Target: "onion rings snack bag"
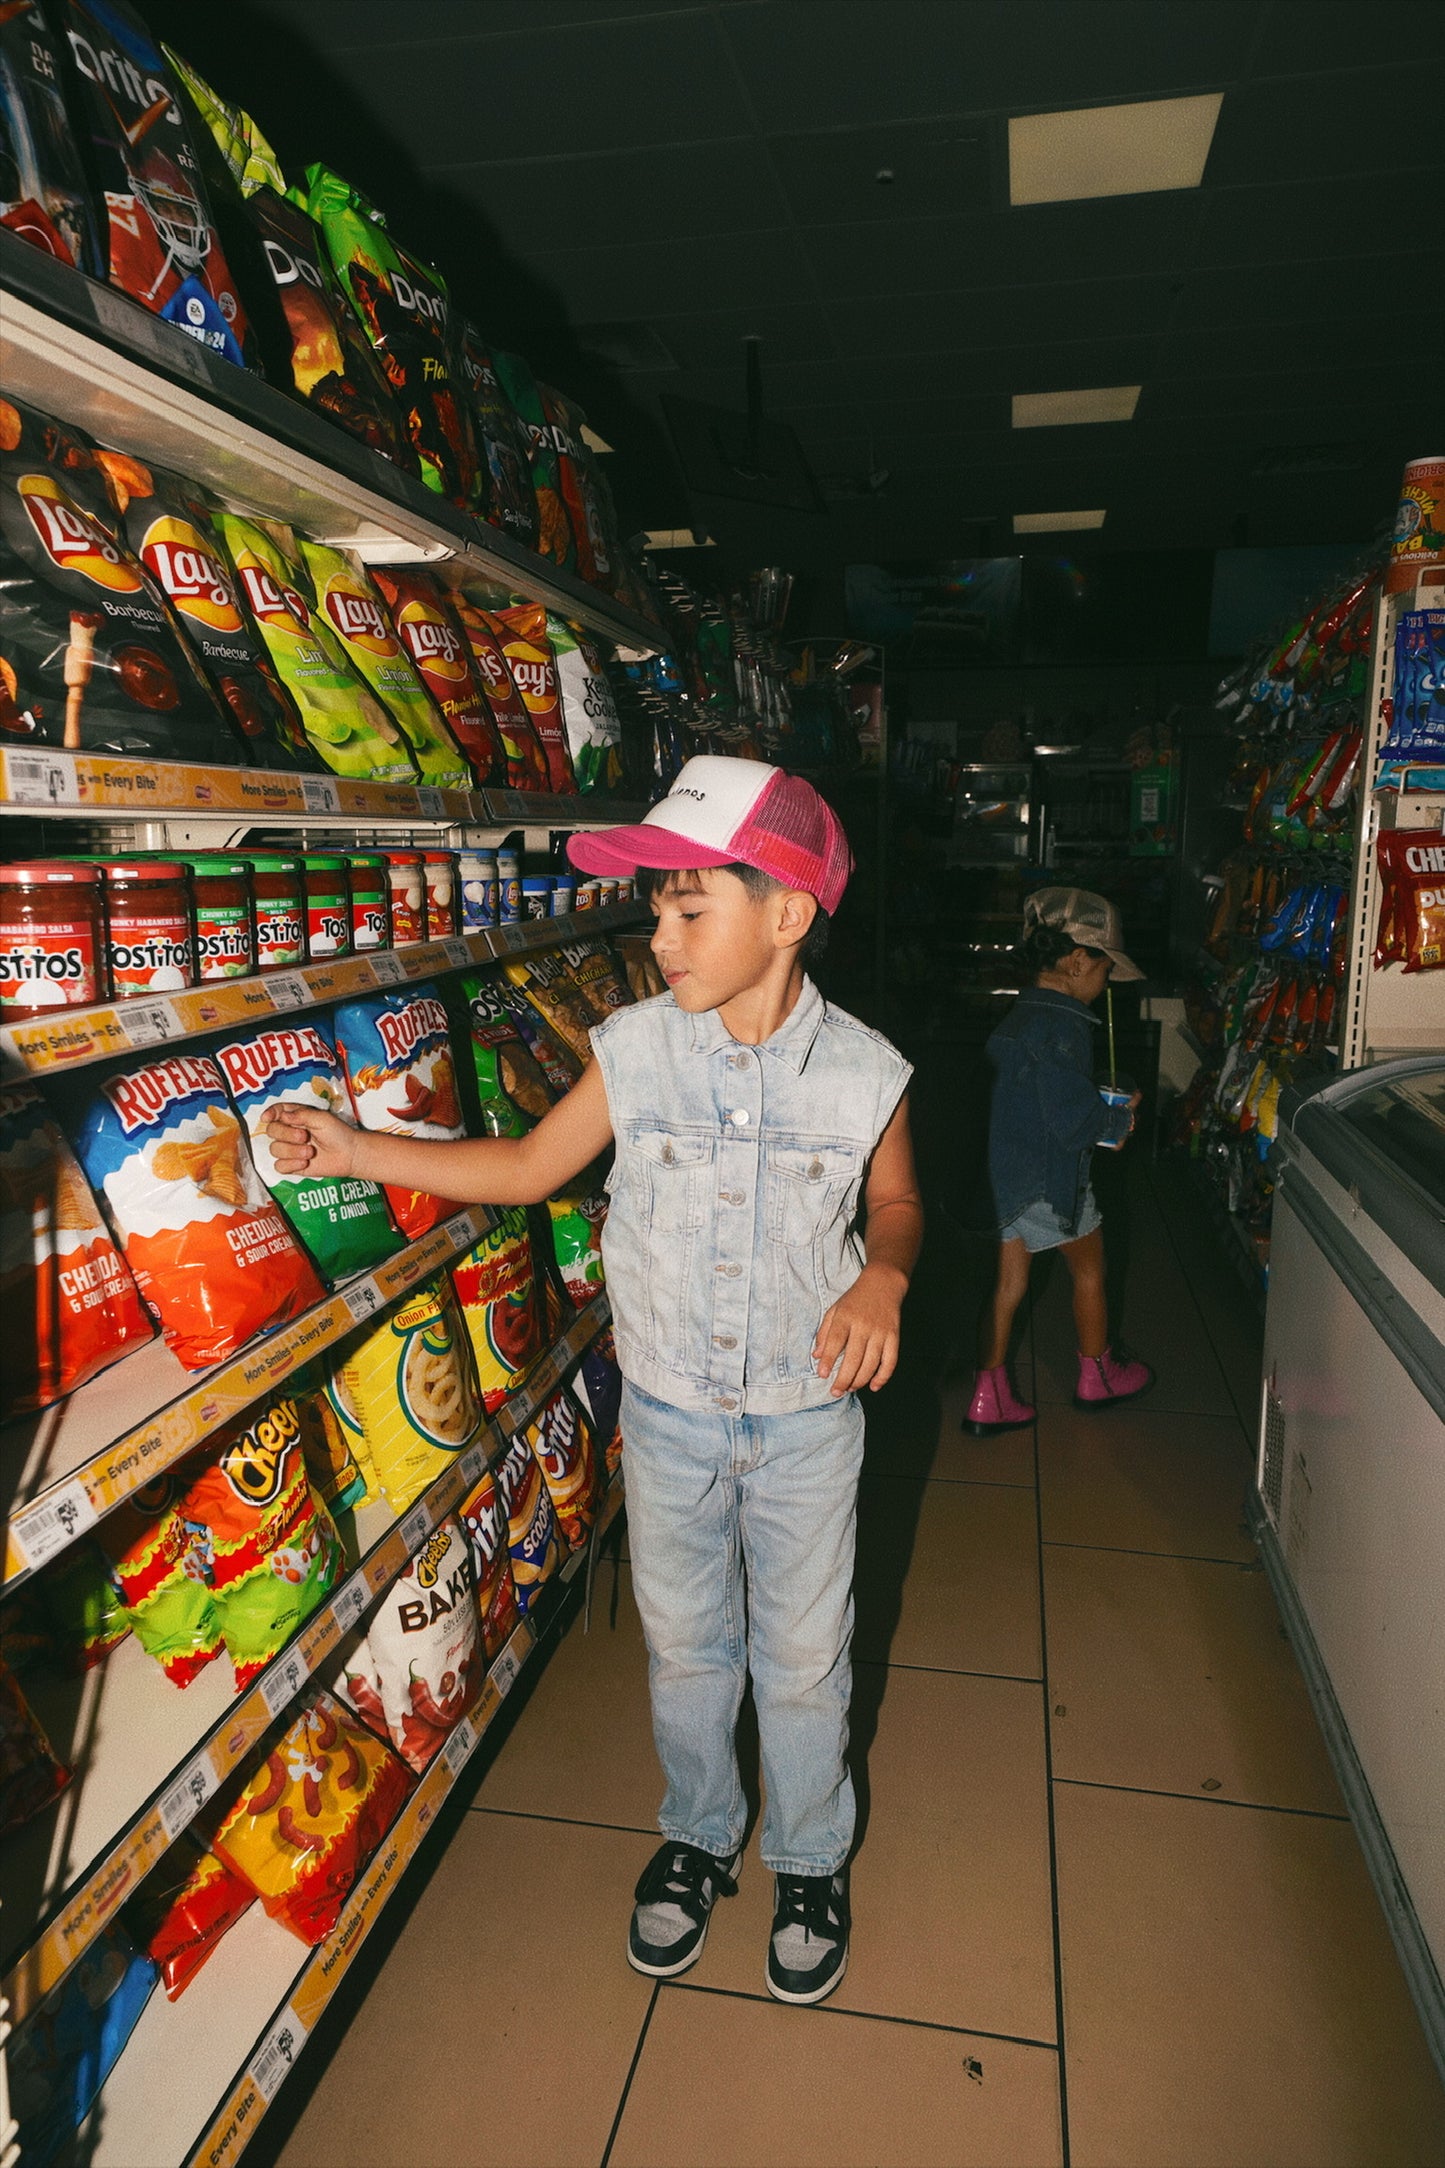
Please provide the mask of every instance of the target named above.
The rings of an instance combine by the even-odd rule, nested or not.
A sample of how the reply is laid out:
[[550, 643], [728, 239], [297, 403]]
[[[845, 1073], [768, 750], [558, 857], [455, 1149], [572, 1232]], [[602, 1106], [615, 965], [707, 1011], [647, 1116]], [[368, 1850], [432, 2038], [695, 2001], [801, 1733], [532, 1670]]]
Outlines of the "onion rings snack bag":
[[523, 1136], [548, 1111], [557, 1096], [523, 1040], [498, 983], [491, 975], [467, 974], [459, 984], [468, 1006], [469, 1031], [483, 1133], [495, 1137]]
[[95, 217], [81, 160], [61, 95], [62, 65], [57, 23], [33, 4], [0, 12], [0, 78], [7, 88], [0, 104], [0, 223], [36, 249], [97, 278], [103, 276]]
[[544, 1321], [536, 1280], [529, 1220], [524, 1207], [499, 1208], [496, 1223], [452, 1270], [452, 1280], [471, 1345], [484, 1409], [490, 1417], [524, 1381], [545, 1350]]
[[392, 622], [421, 682], [440, 711], [450, 733], [465, 756], [479, 785], [501, 782], [503, 759], [491, 712], [474, 667], [469, 644], [446, 597], [429, 574], [408, 568], [378, 568], [375, 582], [390, 611]]
[[502, 966], [505, 978], [527, 1001], [565, 1045], [582, 1068], [591, 1060], [590, 1033], [596, 1020], [589, 1004], [571, 981], [559, 959], [550, 952], [540, 952], [525, 959], [513, 957]]
[[545, 792], [550, 788], [547, 758], [533, 728], [529, 712], [514, 679], [504, 651], [506, 631], [480, 603], [460, 592], [452, 597], [455, 616], [464, 631], [505, 764], [505, 781], [508, 788]]
[[397, 1514], [405, 1513], [420, 1494], [475, 1438], [484, 1417], [468, 1340], [449, 1279], [443, 1273], [423, 1283], [377, 1327], [349, 1346], [340, 1367], [344, 1392], [353, 1407], [378, 1486]]
[[[435, 985], [425, 982], [412, 989], [343, 1004], [334, 1011], [335, 1030], [359, 1124], [364, 1130], [436, 1141], [458, 1141], [465, 1133], [452, 1058], [447, 1014]], [[387, 1185], [385, 1193], [399, 1227], [414, 1240], [456, 1209], [457, 1202], [424, 1191], [404, 1190]]]
[[622, 780], [621, 723], [600, 653], [581, 628], [549, 615], [547, 622], [555, 659], [566, 737], [578, 789], [582, 793], [616, 789]]
[[387, 781], [414, 781], [415, 767], [390, 714], [357, 675], [338, 639], [318, 613], [305, 570], [290, 548], [283, 548], [272, 530], [224, 510], [214, 519], [257, 633], [301, 717], [307, 739], [329, 769], [346, 777]]
[[212, 1593], [208, 1529], [188, 1519], [184, 1501], [191, 1470], [172, 1469], [135, 1491], [99, 1525], [98, 1542], [110, 1561], [112, 1578], [140, 1646], [160, 1664], [170, 1682], [183, 1689], [221, 1652], [223, 1624]]
[[391, 1745], [413, 1771], [423, 1772], [476, 1699], [484, 1678], [484, 1653], [470, 1545], [457, 1518], [446, 1517], [383, 1595], [369, 1622], [366, 1636], [347, 1665], [346, 1689], [362, 1716], [373, 1723], [378, 1709]]
[[77, 1140], [78, 1155], [92, 1185], [103, 1197], [140, 1291], [159, 1318], [167, 1344], [187, 1370], [202, 1370], [323, 1299], [321, 1285], [255, 1170], [241, 1125], [226, 1102], [220, 1070], [209, 1057], [179, 1054], [110, 1077], [86, 1106]]
[[526, 604], [497, 611], [495, 620], [505, 631], [503, 650], [514, 681], [529, 714], [533, 729], [548, 764], [548, 790], [559, 795], [574, 795], [578, 787], [569, 750], [555, 656], [547, 630], [547, 612], [543, 604]]
[[469, 407], [478, 461], [477, 509], [487, 521], [529, 549], [536, 547], [538, 522], [526, 432], [498, 380], [488, 348], [472, 323], [460, 324], [459, 347], [460, 378]]
[[317, 1690], [275, 1744], [212, 1839], [216, 1856], [260, 1899], [267, 1914], [307, 1944], [318, 1944], [333, 1930], [352, 1885], [402, 1809], [411, 1783], [404, 1769], [391, 1752], [329, 1694]]
[[0, 589], [6, 602], [0, 629], [0, 742], [26, 741], [84, 751], [233, 766], [241, 762], [241, 748], [181, 631], [170, 603], [154, 577], [118, 536], [119, 518], [91, 446], [30, 408], [0, 397]]
[[584, 1548], [596, 1516], [599, 1497], [598, 1469], [591, 1426], [572, 1396], [564, 1388], [553, 1395], [525, 1431], [526, 1440], [540, 1468], [562, 1533], [569, 1548], [574, 1551]]
[[9, 1340], [0, 1385], [0, 1418], [48, 1406], [154, 1334], [130, 1272], [116, 1248], [77, 1161], [39, 1090], [29, 1084], [0, 1086], [0, 1295]]
[[318, 611], [328, 620], [353, 666], [386, 708], [405, 737], [422, 783], [441, 788], [470, 789], [473, 774], [442, 714], [421, 679], [393, 625], [378, 590], [358, 557], [303, 539], [300, 548], [314, 588]]
[[499, 1655], [516, 1626], [520, 1614], [512, 1574], [507, 1521], [494, 1475], [488, 1469], [458, 1510], [471, 1547], [483, 1644], [489, 1664]]
[[539, 554], [571, 570], [576, 564], [576, 541], [561, 492], [557, 453], [537, 383], [526, 361], [518, 354], [493, 349], [492, 361], [495, 374], [521, 424], [527, 443], [532, 486], [536, 502], [538, 529], [535, 547]]
[[515, 1436], [495, 1472], [499, 1494], [507, 1519], [513, 1581], [519, 1611], [529, 1612], [541, 1589], [561, 1565], [565, 1548], [549, 1493], [538, 1464], [524, 1436]]
[[245, 1126], [257, 1171], [317, 1268], [329, 1282], [368, 1268], [402, 1245], [379, 1186], [371, 1181], [348, 1178], [324, 1182], [280, 1174], [275, 1167], [269, 1123], [288, 1102], [323, 1109], [354, 1125], [355, 1118], [342, 1064], [321, 1016], [313, 1022], [281, 1024], [220, 1043], [214, 1050], [233, 1102]]
[[601, 1243], [609, 1203], [605, 1192], [589, 1194], [573, 1189], [547, 1201], [556, 1267], [568, 1295], [576, 1309], [584, 1308], [605, 1285]]

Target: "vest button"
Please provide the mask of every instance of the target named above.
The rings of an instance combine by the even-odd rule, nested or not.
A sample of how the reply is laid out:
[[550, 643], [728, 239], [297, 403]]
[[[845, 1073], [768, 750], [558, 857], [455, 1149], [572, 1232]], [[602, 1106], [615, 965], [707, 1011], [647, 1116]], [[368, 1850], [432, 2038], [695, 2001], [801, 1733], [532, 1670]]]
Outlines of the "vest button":
[[740, 1276], [742, 1267], [734, 1263], [720, 1263], [715, 1268], [716, 1273], [722, 1276], [733, 1278]]
[[734, 1124], [741, 1127], [749, 1124], [750, 1116], [748, 1109], [736, 1109], [731, 1112], [730, 1118]]
[[721, 1409], [726, 1412], [731, 1412], [735, 1410], [738, 1404], [737, 1399], [733, 1396], [720, 1396], [718, 1404]]
[[735, 1189], [726, 1189], [719, 1193], [722, 1201], [731, 1205], [741, 1205], [745, 1200], [745, 1192]]

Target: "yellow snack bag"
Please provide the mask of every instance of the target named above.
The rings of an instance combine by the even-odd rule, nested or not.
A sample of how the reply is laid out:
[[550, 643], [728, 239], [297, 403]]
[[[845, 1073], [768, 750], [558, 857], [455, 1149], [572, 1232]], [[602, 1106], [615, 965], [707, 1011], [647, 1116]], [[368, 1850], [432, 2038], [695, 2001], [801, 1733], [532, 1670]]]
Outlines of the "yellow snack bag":
[[405, 1513], [421, 1492], [474, 1440], [484, 1417], [469, 1341], [449, 1279], [444, 1273], [420, 1285], [405, 1302], [347, 1353], [340, 1368], [341, 1399], [349, 1403], [366, 1450], [361, 1465], [370, 1489], [371, 1473], [396, 1513]]

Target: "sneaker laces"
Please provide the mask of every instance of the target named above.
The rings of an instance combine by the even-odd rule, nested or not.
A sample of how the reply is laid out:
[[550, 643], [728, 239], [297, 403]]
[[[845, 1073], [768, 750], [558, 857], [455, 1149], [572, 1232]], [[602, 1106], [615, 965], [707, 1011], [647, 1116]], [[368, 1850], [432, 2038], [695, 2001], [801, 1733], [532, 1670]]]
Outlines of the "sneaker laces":
[[737, 1880], [727, 1864], [691, 1845], [681, 1843], [658, 1851], [640, 1878], [634, 1895], [639, 1906], [674, 1908], [695, 1923], [706, 1915], [714, 1898], [735, 1894]]
[[842, 1941], [844, 1933], [840, 1897], [834, 1876], [810, 1877], [778, 1876], [773, 1940], [792, 1952], [813, 1942], [834, 1945]]

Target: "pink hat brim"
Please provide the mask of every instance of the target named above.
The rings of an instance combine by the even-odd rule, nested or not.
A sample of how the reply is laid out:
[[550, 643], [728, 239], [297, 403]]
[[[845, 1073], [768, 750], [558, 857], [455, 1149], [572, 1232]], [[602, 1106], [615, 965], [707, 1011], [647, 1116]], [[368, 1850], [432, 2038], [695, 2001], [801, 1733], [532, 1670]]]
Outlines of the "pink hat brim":
[[596, 875], [632, 875], [639, 867], [662, 870], [680, 870], [736, 864], [735, 854], [710, 848], [656, 824], [640, 823], [597, 832], [576, 834], [568, 839], [568, 858], [583, 872]]

